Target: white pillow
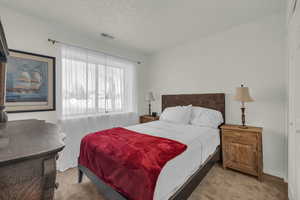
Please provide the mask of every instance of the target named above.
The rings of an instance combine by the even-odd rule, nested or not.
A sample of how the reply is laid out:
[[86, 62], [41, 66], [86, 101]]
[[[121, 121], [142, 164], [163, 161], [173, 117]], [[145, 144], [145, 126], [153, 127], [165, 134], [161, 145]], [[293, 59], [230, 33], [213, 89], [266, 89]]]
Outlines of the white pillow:
[[192, 125], [209, 127], [213, 128], [217, 128], [224, 122], [222, 114], [219, 111], [211, 109], [200, 107], [192, 107], [191, 121], [190, 122]]
[[187, 124], [189, 123], [191, 119], [191, 115], [192, 105], [188, 105], [190, 106], [181, 106], [171, 107], [165, 108], [165, 109], [162, 113], [160, 117], [161, 122], [162, 121], [175, 122], [173, 123]]

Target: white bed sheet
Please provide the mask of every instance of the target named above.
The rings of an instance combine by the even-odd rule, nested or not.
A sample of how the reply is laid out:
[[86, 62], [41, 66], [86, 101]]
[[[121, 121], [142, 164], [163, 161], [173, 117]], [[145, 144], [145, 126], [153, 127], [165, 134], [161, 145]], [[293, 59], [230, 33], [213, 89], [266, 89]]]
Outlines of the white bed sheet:
[[184, 152], [168, 162], [163, 168], [158, 178], [155, 190], [154, 196], [154, 200], [166, 200], [174, 194], [199, 167], [216, 149], [220, 142], [219, 129], [217, 129], [206, 127], [202, 127], [191, 125], [176, 124], [162, 121], [156, 121], [127, 127], [124, 128], [134, 131], [155, 136], [167, 138], [175, 140], [187, 145], [188, 147]]

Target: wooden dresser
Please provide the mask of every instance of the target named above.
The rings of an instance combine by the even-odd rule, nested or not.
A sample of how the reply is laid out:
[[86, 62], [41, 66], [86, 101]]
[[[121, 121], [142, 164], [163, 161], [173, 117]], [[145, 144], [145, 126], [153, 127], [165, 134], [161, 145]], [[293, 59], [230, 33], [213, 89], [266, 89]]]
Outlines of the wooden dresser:
[[263, 160], [262, 147], [262, 128], [257, 127], [253, 127], [247, 126], [247, 128], [242, 128], [238, 125], [221, 125], [222, 135], [222, 141], [223, 163], [223, 168], [229, 168], [233, 169], [252, 175], [257, 176], [260, 181], [262, 181]]
[[22, 121], [15, 121], [4, 123], [0, 123], [0, 200], [52, 200], [54, 196], [54, 189], [59, 186], [56, 183], [56, 160], [58, 157], [58, 152], [62, 150], [64, 146], [60, 139], [57, 128], [54, 124], [46, 123], [45, 121], [37, 120], [24, 120]]
[[144, 115], [140, 116], [140, 123], [145, 123], [153, 121], [159, 120], [159, 117], [158, 116], [154, 117], [150, 115]]

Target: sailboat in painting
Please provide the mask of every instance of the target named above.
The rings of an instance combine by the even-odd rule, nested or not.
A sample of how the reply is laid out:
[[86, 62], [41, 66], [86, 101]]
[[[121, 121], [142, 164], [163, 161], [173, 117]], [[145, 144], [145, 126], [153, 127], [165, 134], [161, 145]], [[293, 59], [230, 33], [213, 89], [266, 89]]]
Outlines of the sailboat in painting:
[[[6, 88], [7, 96], [6, 98], [7, 102], [46, 102], [48, 98], [48, 88], [46, 83], [47, 81], [47, 68], [45, 64], [40, 62], [38, 63], [25, 63], [20, 61], [15, 63], [15, 65], [9, 65], [13, 67], [16, 65], [15, 70], [11, 69], [8, 69], [7, 78], [7, 86]], [[10, 57], [10, 61], [13, 62], [11, 59]]]
[[13, 84], [12, 87], [11, 87], [6, 90], [10, 92], [23, 93], [21, 94], [35, 93], [39, 90], [42, 84], [42, 77], [40, 73], [38, 72], [33, 72], [31, 73], [24, 71], [22, 72], [21, 72], [19, 76]]

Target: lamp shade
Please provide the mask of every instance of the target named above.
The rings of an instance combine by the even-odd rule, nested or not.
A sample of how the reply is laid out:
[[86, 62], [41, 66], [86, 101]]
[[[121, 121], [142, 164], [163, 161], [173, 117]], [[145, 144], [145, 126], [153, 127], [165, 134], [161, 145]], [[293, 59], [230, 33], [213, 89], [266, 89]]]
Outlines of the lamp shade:
[[153, 92], [148, 92], [145, 97], [145, 100], [148, 101], [154, 101], [155, 100], [154, 97]]
[[243, 85], [240, 87], [236, 88], [236, 94], [234, 98], [235, 100], [243, 102], [250, 102], [254, 101], [251, 97], [249, 93], [249, 91], [248, 87], [244, 87]]

